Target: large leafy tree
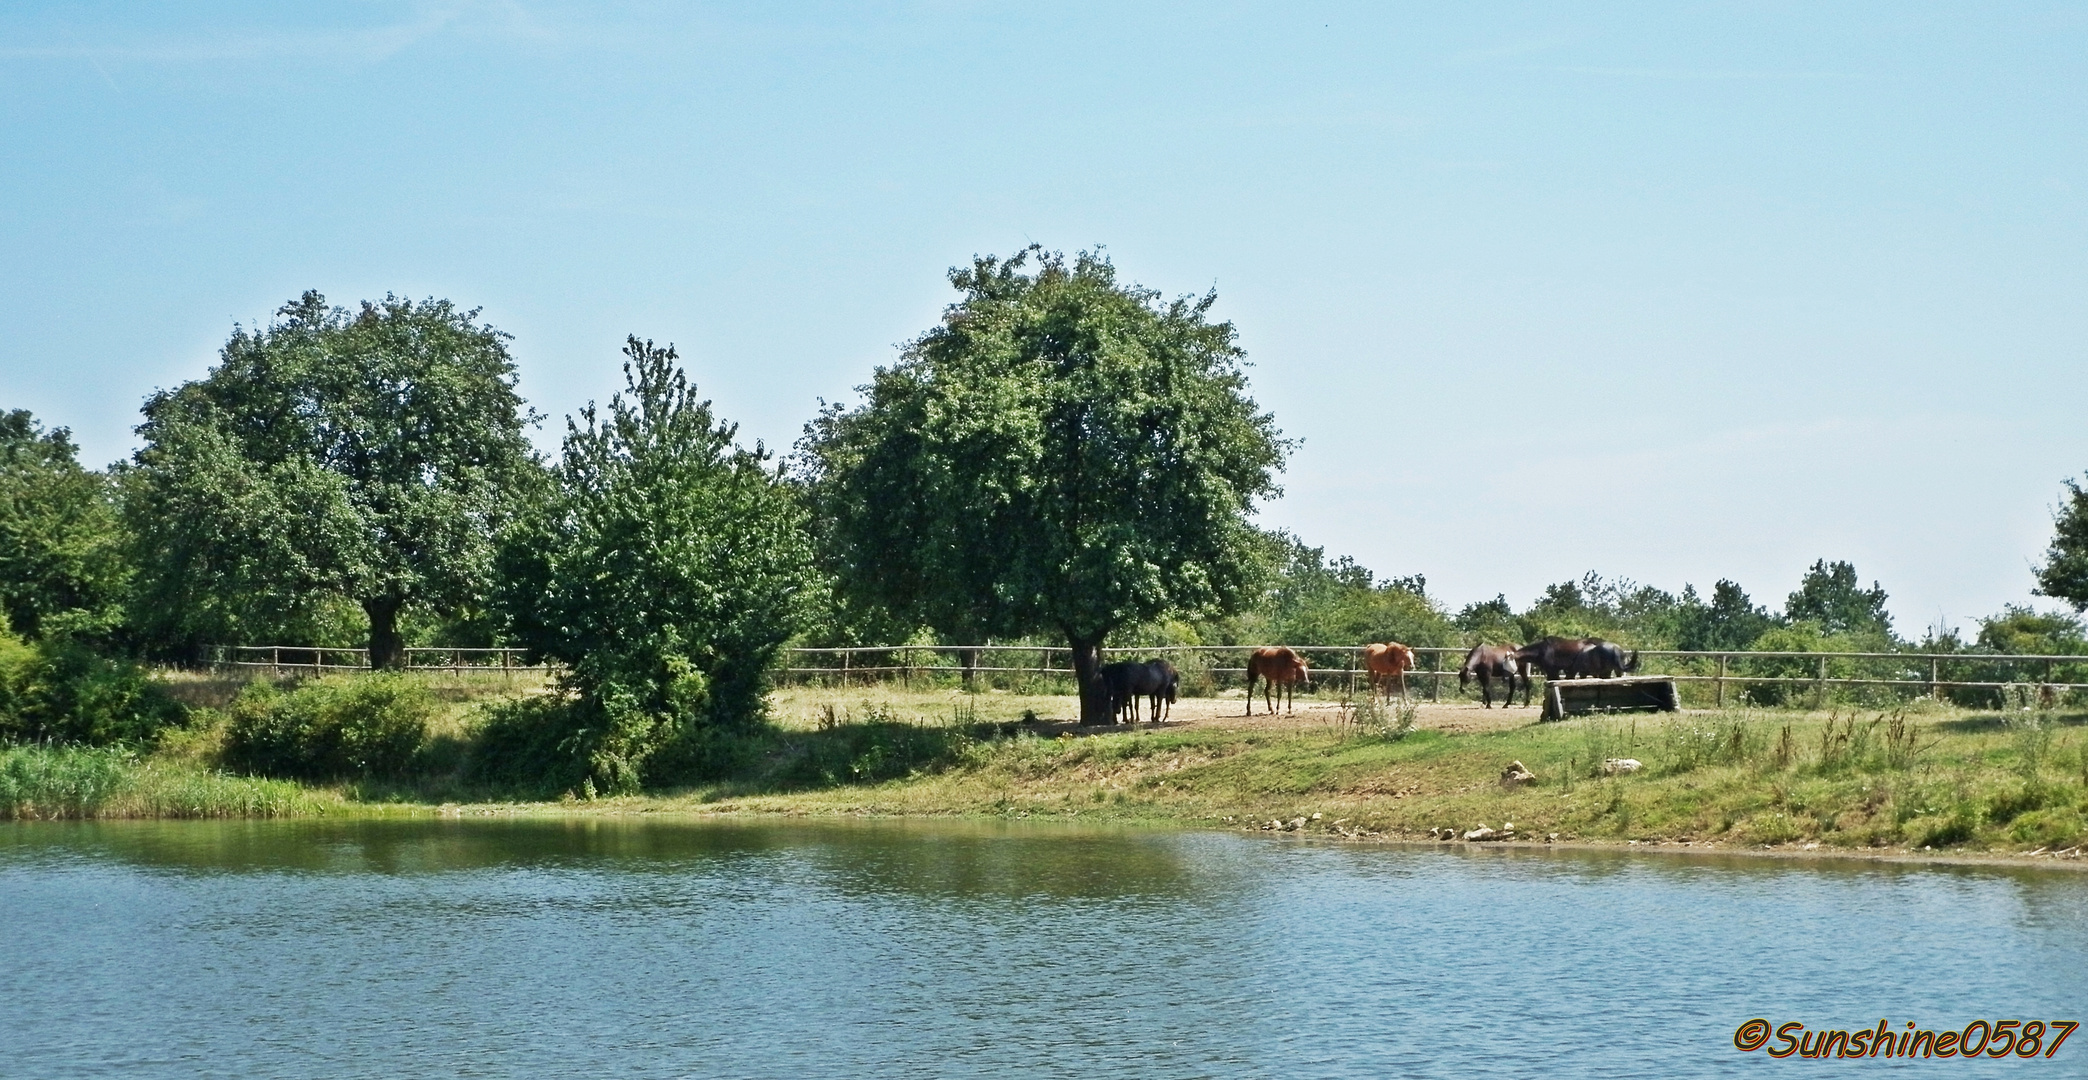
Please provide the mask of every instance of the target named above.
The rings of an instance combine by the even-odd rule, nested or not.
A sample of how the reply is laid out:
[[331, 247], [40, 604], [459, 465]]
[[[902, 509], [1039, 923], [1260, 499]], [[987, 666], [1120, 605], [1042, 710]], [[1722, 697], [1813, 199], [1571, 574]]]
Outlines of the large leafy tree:
[[399, 616], [410, 605], [445, 614], [481, 603], [491, 584], [494, 534], [536, 466], [523, 433], [528, 422], [504, 334], [444, 300], [413, 301], [390, 296], [352, 310], [329, 306], [318, 292], [307, 292], [263, 329], [236, 328], [208, 377], [150, 397], [138, 432], [145, 442], [127, 478], [126, 510], [139, 542], [139, 614], [162, 643], [180, 646], [281, 625], [288, 616], [328, 601], [350, 600], [366, 614], [372, 666], [392, 666], [403, 658]]
[[949, 636], [1056, 634], [1069, 643], [1082, 692], [1082, 719], [1100, 722], [1109, 714], [1094, 678], [1102, 645], [1113, 630], [1167, 616], [1196, 617], [1233, 612], [1254, 597], [1267, 569], [1249, 515], [1257, 500], [1270, 496], [1289, 447], [1249, 397], [1233, 326], [1209, 319], [1214, 295], [1165, 301], [1155, 292], [1119, 282], [1109, 261], [1087, 252], [1070, 262], [1035, 246], [1007, 260], [983, 257], [949, 275], [961, 298], [891, 366], [878, 369], [856, 409], [829, 408], [808, 427], [800, 458], [803, 474], [827, 529], [827, 556], [843, 596], [871, 601]]
[[17, 632], [32, 638], [49, 635], [98, 636], [113, 630], [121, 618], [121, 602], [129, 575], [107, 476], [81, 467], [67, 428], [44, 430], [25, 409], [0, 413], [0, 612]]
[[501, 606], [532, 649], [567, 663], [578, 698], [568, 750], [594, 790], [629, 791], [648, 776], [647, 759], [677, 735], [744, 728], [760, 719], [769, 671], [783, 644], [802, 626], [814, 573], [803, 508], [758, 443], [751, 451], [735, 444], [736, 426], [716, 420], [678, 365], [675, 350], [632, 338], [627, 342], [626, 390], [600, 412], [591, 404], [569, 423], [554, 496], [506, 536]]
[[2070, 496], [2055, 515], [2055, 535], [2048, 550], [2046, 563], [2037, 570], [2038, 594], [2065, 601], [2079, 611], [2088, 611], [2088, 490], [2070, 479], [2066, 484]]

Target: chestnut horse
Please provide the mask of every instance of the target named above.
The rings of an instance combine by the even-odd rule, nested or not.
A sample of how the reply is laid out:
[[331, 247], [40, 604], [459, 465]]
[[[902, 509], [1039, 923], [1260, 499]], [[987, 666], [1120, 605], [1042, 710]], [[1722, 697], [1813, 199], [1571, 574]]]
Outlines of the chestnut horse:
[[1256, 649], [1247, 659], [1247, 715], [1252, 716], [1252, 699], [1256, 678], [1264, 680], [1265, 703], [1269, 713], [1274, 714], [1273, 693], [1286, 699], [1286, 712], [1293, 711], [1295, 684], [1301, 682], [1310, 687], [1308, 666], [1304, 658], [1288, 647], [1273, 646]]
[[1512, 706], [1517, 679], [1520, 675], [1524, 691], [1524, 706], [1530, 703], [1531, 682], [1519, 659], [1515, 646], [1489, 645], [1481, 644], [1471, 649], [1459, 672], [1460, 691], [1465, 688], [1469, 679], [1476, 675], [1482, 688], [1482, 694], [1486, 709], [1491, 707], [1491, 686], [1494, 679], [1504, 679], [1506, 683], [1506, 696], [1503, 708]]
[[1403, 675], [1415, 666], [1414, 650], [1405, 645], [1394, 642], [1369, 644], [1364, 647], [1364, 666], [1369, 676], [1372, 698], [1376, 699], [1382, 686], [1385, 698], [1389, 703], [1392, 686], [1396, 683], [1402, 700], [1408, 697]]

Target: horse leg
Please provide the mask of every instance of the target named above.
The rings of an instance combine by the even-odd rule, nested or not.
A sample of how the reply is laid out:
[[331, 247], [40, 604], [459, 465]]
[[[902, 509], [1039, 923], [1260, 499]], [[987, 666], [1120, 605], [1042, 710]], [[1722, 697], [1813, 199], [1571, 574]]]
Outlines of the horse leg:
[[1482, 696], [1485, 708], [1491, 709], [1491, 675], [1483, 669], [1477, 674], [1482, 688]]

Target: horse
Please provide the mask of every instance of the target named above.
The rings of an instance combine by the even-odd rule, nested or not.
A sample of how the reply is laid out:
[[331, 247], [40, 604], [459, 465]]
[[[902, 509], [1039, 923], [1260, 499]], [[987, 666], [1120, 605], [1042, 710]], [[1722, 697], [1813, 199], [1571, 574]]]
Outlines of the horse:
[[1164, 722], [1166, 714], [1171, 714], [1171, 705], [1176, 702], [1179, 685], [1179, 674], [1175, 666], [1165, 659], [1152, 659], [1145, 664], [1151, 676], [1146, 684], [1149, 701], [1149, 715], [1154, 723]]
[[1369, 675], [1372, 697], [1374, 701], [1382, 685], [1386, 701], [1390, 700], [1392, 687], [1396, 682], [1401, 699], [1408, 697], [1403, 675], [1415, 665], [1414, 651], [1408, 646], [1394, 642], [1369, 644], [1364, 647], [1364, 666]]
[[1123, 722], [1124, 714], [1128, 712], [1130, 722], [1136, 724], [1139, 718], [1138, 700], [1142, 697], [1149, 699], [1151, 715], [1155, 722], [1159, 721], [1162, 704], [1171, 705], [1176, 699], [1179, 677], [1173, 665], [1164, 660], [1152, 660], [1147, 662], [1123, 661], [1104, 665], [1098, 672], [1098, 677], [1108, 695], [1112, 723]]
[[1110, 723], [1122, 723], [1126, 712], [1130, 713], [1132, 722], [1136, 723], [1137, 707], [1137, 686], [1142, 680], [1144, 665], [1133, 661], [1120, 661], [1104, 665], [1097, 671], [1097, 678], [1107, 694], [1109, 703]]
[[1555, 681], [1563, 677], [1611, 678], [1637, 670], [1637, 652], [1626, 654], [1621, 646], [1596, 638], [1569, 639], [1549, 636], [1540, 641], [1525, 645], [1515, 651], [1516, 659], [1527, 669], [1533, 665], [1543, 671], [1548, 681]]
[[1273, 696], [1284, 696], [1286, 700], [1286, 712], [1294, 710], [1294, 684], [1301, 682], [1310, 687], [1308, 664], [1300, 655], [1288, 647], [1272, 646], [1255, 649], [1247, 659], [1247, 715], [1252, 716], [1252, 699], [1256, 678], [1264, 680], [1265, 703], [1270, 714], [1274, 713]]
[[1465, 688], [1470, 678], [1476, 676], [1481, 686], [1485, 707], [1491, 708], [1491, 685], [1495, 679], [1505, 679], [1507, 686], [1504, 708], [1512, 706], [1516, 683], [1520, 676], [1524, 692], [1524, 706], [1529, 705], [1531, 681], [1517, 657], [1518, 651], [1512, 646], [1490, 645], [1481, 644], [1470, 650], [1459, 672], [1460, 691]]

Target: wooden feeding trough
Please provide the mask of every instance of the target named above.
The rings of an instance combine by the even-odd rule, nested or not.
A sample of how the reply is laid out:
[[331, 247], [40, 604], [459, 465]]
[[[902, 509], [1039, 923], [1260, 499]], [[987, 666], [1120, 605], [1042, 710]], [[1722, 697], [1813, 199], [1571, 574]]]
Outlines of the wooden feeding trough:
[[1665, 677], [1626, 677], [1603, 679], [1548, 680], [1542, 720], [1562, 720], [1581, 713], [1627, 711], [1679, 711], [1679, 699], [1675, 681]]

